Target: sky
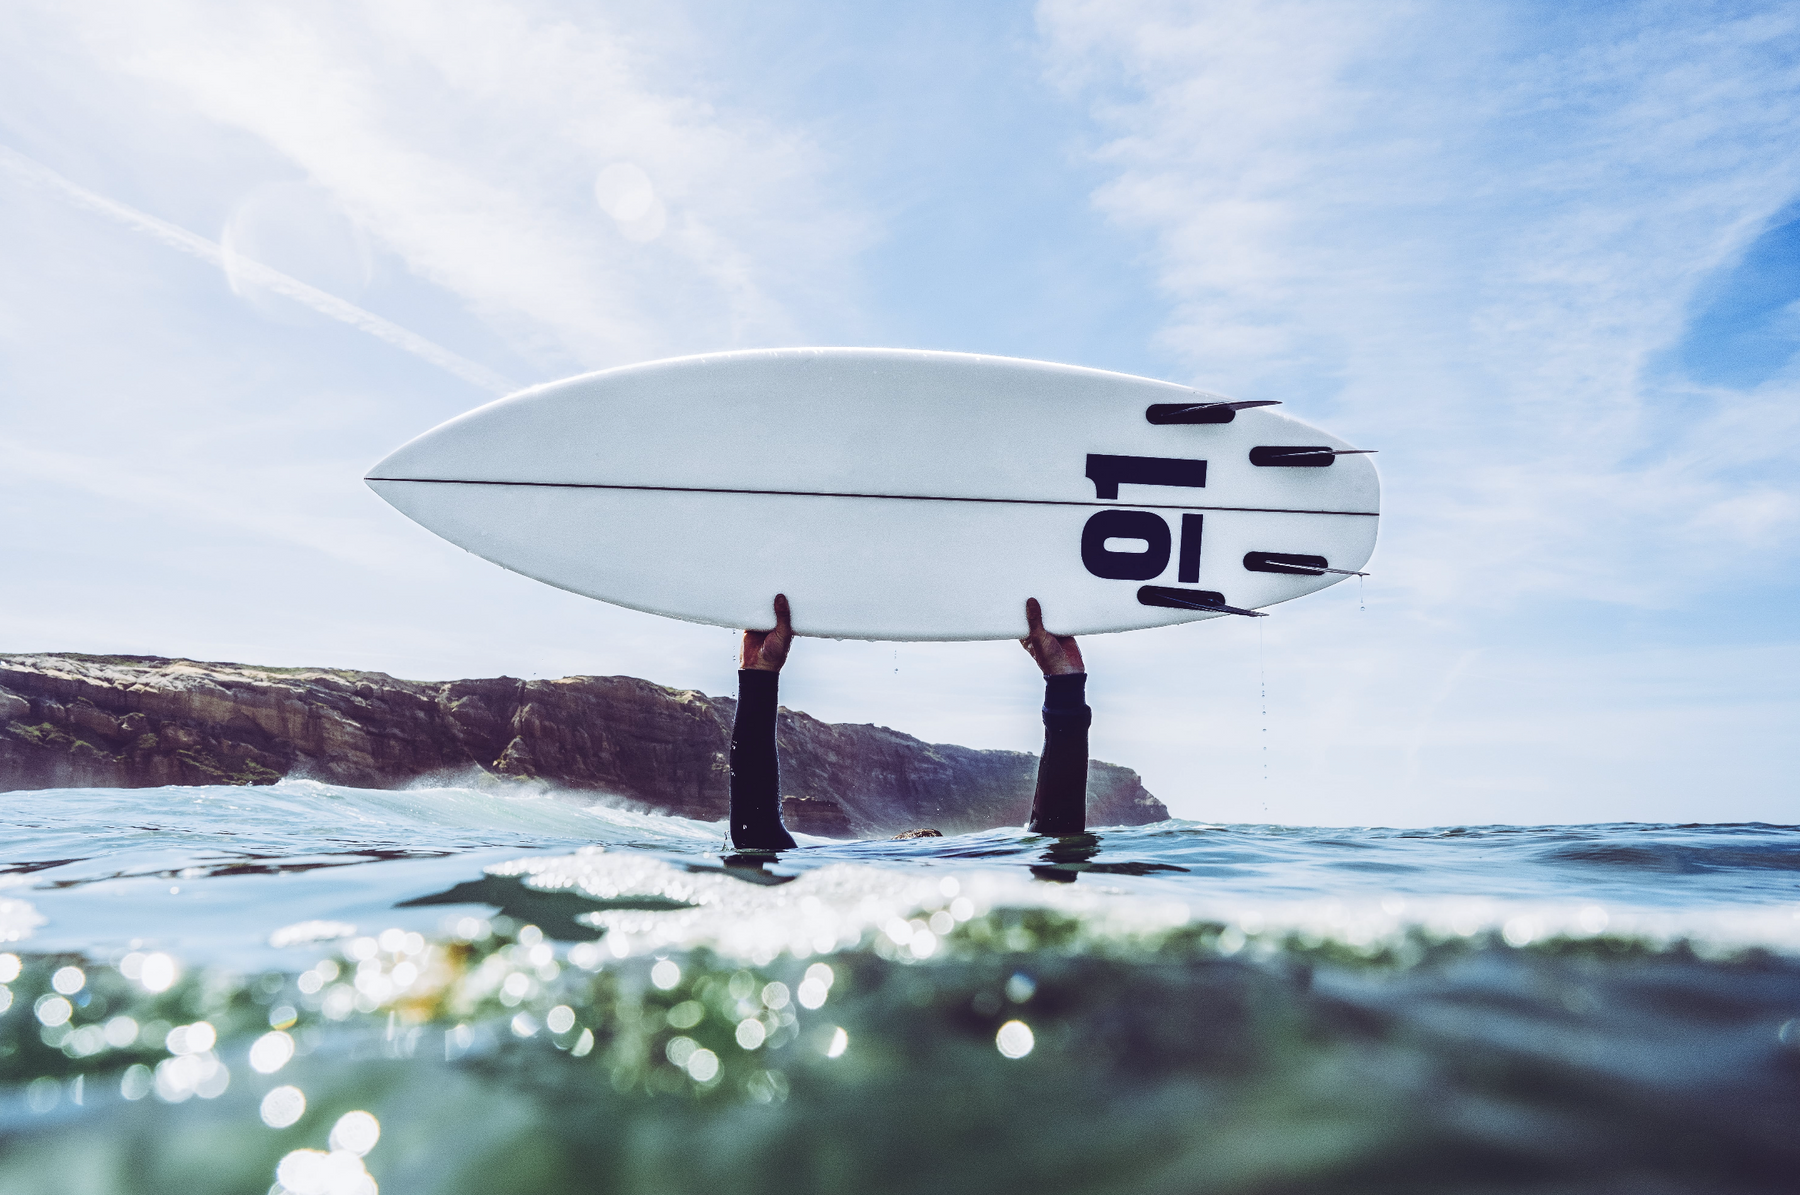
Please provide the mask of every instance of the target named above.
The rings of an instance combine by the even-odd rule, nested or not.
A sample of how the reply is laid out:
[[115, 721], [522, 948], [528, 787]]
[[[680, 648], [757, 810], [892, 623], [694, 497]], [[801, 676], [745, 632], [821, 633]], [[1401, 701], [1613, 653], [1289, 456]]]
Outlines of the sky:
[[[414, 526], [362, 485], [365, 469], [407, 438], [514, 388], [609, 366], [736, 347], [867, 345], [1002, 354], [1116, 370], [1261, 399], [1380, 453], [1384, 524], [1370, 575], [1256, 618], [1088, 638], [1094, 756], [1133, 766], [1176, 815], [1219, 822], [1418, 825], [1627, 821], [1800, 821], [1800, 585], [1800, 9], [1776, 3], [1616, 3], [1045, 0], [1040, 3], [507, 3], [499, 1], [14, 3], [0, 62], [0, 647], [376, 669], [409, 678], [626, 674], [721, 695], [733, 692], [735, 635], [599, 604], [498, 569]], [[932, 740], [1033, 751], [1040, 737], [1037, 675], [1016, 645], [806, 642], [784, 672], [783, 702], [831, 721], [884, 724]]]

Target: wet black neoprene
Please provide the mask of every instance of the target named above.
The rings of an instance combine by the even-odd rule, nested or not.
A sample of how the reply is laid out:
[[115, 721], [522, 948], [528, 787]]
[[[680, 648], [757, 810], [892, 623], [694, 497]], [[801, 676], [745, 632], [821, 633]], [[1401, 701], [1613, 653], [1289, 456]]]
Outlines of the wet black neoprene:
[[1058, 836], [1081, 834], [1085, 829], [1088, 758], [1088, 733], [1093, 715], [1085, 702], [1085, 672], [1045, 677], [1046, 691], [1042, 714], [1046, 732], [1029, 828], [1037, 833]]
[[796, 845], [781, 820], [779, 766], [775, 739], [777, 710], [778, 672], [743, 668], [739, 674], [739, 695], [730, 749], [730, 822], [732, 843], [739, 848], [786, 849]]
[[[739, 848], [785, 849], [796, 845], [781, 819], [779, 769], [775, 738], [779, 673], [745, 668], [739, 671], [739, 694], [730, 752], [730, 825], [733, 844]], [[1091, 709], [1085, 704], [1085, 673], [1047, 677], [1042, 713], [1046, 731], [1029, 828], [1038, 833], [1062, 837], [1084, 832]]]

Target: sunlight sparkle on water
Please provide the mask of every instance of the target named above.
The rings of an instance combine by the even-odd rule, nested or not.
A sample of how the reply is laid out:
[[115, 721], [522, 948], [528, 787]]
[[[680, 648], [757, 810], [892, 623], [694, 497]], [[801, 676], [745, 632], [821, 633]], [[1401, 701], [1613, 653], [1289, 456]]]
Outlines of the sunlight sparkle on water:
[[261, 1120], [271, 1128], [286, 1128], [297, 1122], [305, 1112], [306, 1102], [304, 1094], [297, 1086], [285, 1085], [273, 1089], [264, 1096], [260, 1105]]
[[179, 1055], [159, 1063], [154, 1072], [154, 1088], [158, 1097], [168, 1103], [180, 1103], [195, 1095], [203, 1099], [217, 1098], [228, 1088], [230, 1076], [229, 1069], [209, 1051]]
[[346, 1113], [336, 1122], [328, 1138], [328, 1142], [332, 1150], [346, 1150], [360, 1156], [366, 1156], [378, 1141], [381, 1132], [378, 1119], [369, 1112], [359, 1110]]
[[356, 926], [348, 923], [324, 920], [311, 920], [283, 927], [270, 935], [270, 945], [279, 948], [319, 941], [350, 937], [356, 934]]
[[147, 991], [158, 994], [171, 988], [179, 977], [180, 970], [173, 957], [162, 953], [153, 953], [143, 957], [138, 980]]
[[281, 1187], [295, 1195], [376, 1195], [377, 1186], [366, 1170], [360, 1157], [346, 1149], [327, 1153], [318, 1150], [302, 1149], [289, 1152], [279, 1163], [276, 1175]]
[[292, 1058], [295, 1052], [295, 1041], [288, 1033], [280, 1031], [271, 1031], [258, 1038], [250, 1049], [248, 1059], [252, 1068], [262, 1074], [271, 1074], [280, 1069]]
[[489, 936], [492, 931], [491, 923], [485, 919], [464, 916], [458, 919], [453, 930], [454, 936], [459, 940], [467, 942], [479, 941]]
[[1014, 1019], [1002, 1025], [996, 1035], [996, 1046], [1001, 1054], [1010, 1059], [1022, 1058], [1031, 1053], [1035, 1045], [1034, 1035], [1028, 1024]]
[[828, 964], [816, 963], [809, 966], [795, 994], [802, 1007], [811, 1010], [816, 1010], [824, 1004], [834, 980], [834, 973]]
[[151, 1092], [153, 1085], [153, 1074], [149, 1067], [142, 1064], [134, 1064], [126, 1069], [120, 1078], [120, 1093], [122, 1098], [128, 1101], [140, 1100]]
[[1539, 936], [1539, 928], [1537, 920], [1529, 916], [1517, 916], [1507, 920], [1502, 930], [1502, 935], [1507, 944], [1516, 948], [1526, 946]]
[[700, 1083], [709, 1082], [718, 1075], [720, 1068], [719, 1058], [712, 1050], [704, 1048], [698, 1048], [693, 1051], [686, 1061], [686, 1068], [691, 1078]]
[[185, 1026], [178, 1026], [169, 1030], [165, 1038], [165, 1046], [171, 1054], [179, 1056], [210, 1051], [217, 1040], [217, 1032], [209, 1022], [201, 1021]]

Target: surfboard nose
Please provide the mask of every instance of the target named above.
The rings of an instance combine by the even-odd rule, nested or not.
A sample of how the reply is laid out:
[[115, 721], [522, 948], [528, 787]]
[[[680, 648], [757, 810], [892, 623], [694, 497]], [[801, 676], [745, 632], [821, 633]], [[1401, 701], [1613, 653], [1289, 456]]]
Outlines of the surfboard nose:
[[364, 476], [365, 482], [412, 480], [448, 475], [445, 468], [448, 463], [438, 458], [443, 454], [433, 452], [431, 442], [437, 428], [394, 449], [369, 467]]
[[394, 457], [395, 453], [390, 453], [368, 467], [362, 479], [373, 488], [373, 483], [391, 477], [389, 466]]

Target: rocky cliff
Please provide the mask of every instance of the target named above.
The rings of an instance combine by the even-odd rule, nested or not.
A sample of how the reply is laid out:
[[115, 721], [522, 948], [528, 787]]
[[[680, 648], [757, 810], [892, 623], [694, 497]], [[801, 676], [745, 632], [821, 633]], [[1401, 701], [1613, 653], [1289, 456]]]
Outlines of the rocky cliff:
[[[268, 784], [290, 775], [357, 787], [395, 787], [433, 776], [454, 780], [474, 775], [540, 781], [558, 789], [603, 794], [661, 811], [710, 821], [725, 817], [728, 791], [727, 758], [735, 701], [625, 677], [575, 677], [537, 681], [502, 678], [422, 683], [350, 670], [271, 668], [159, 658], [36, 654], [0, 656], [0, 791], [49, 787]], [[931, 744], [882, 727], [825, 723], [783, 708], [777, 728], [790, 826], [812, 833], [879, 835], [928, 826], [955, 832], [1025, 822], [1037, 763], [1034, 755]], [[1169, 816], [1130, 769], [1095, 761], [1089, 772], [1089, 818], [1092, 825], [1142, 824]]]

